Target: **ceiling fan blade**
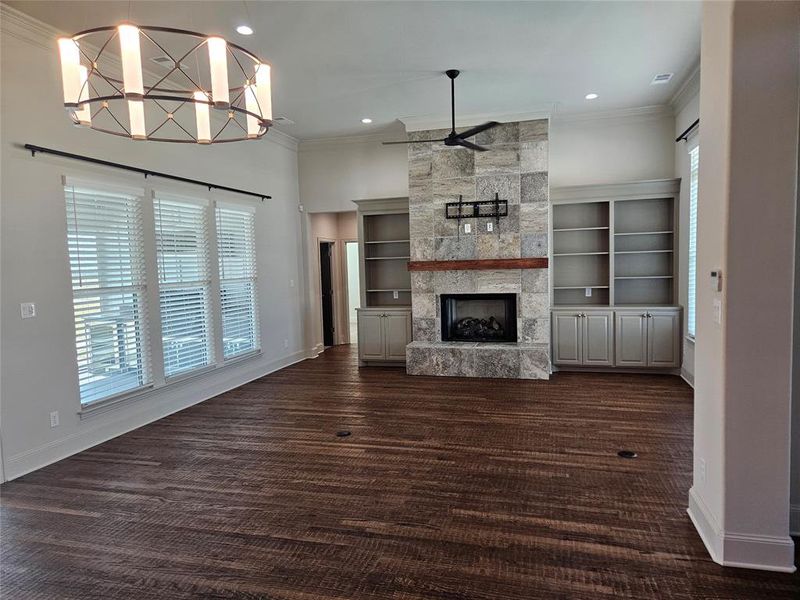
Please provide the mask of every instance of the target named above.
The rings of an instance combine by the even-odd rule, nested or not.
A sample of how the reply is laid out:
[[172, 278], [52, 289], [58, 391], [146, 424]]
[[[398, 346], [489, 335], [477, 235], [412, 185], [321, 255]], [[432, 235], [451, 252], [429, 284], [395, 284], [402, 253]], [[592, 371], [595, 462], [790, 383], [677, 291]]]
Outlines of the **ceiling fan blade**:
[[457, 134], [457, 137], [462, 139], [466, 138], [471, 137], [479, 133], [492, 128], [500, 124], [499, 122], [491, 121], [475, 127], [474, 127], [463, 132]]
[[488, 150], [488, 148], [483, 147], [458, 137], [455, 141], [456, 144], [472, 150], [483, 152]]
[[446, 138], [431, 140], [418, 140], [396, 141], [382, 142], [383, 145], [412, 144], [417, 143], [424, 143], [443, 142]]

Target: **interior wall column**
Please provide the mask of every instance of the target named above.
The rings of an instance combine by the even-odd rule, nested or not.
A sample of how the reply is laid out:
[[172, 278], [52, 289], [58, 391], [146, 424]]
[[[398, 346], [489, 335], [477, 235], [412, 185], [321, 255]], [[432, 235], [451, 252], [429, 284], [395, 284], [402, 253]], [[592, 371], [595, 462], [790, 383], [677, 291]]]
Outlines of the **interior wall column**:
[[[790, 448], [793, 282], [797, 172], [800, 3], [794, 2], [705, 2], [702, 38], [700, 119], [701, 127], [698, 220], [697, 340], [696, 345], [694, 475], [688, 510], [714, 561], [724, 565], [793, 572], [794, 545], [789, 535]], [[714, 288], [710, 272], [722, 270], [721, 290]]]

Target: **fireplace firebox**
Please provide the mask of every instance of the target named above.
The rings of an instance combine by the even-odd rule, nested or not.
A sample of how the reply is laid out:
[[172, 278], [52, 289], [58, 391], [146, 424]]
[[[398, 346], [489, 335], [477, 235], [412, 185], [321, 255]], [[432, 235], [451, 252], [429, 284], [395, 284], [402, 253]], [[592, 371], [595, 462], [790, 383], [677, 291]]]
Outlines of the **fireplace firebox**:
[[442, 341], [493, 342], [517, 342], [517, 318], [516, 293], [494, 293], [490, 294], [441, 294], [441, 327]]

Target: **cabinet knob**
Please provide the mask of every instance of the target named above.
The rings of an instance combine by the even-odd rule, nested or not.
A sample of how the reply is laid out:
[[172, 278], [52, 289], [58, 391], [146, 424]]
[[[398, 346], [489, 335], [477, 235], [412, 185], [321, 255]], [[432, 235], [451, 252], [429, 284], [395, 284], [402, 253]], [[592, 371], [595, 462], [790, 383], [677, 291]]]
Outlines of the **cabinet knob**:
[[648, 314], [646, 313], [642, 313], [641, 316], [643, 318], [647, 318], [648, 316]]

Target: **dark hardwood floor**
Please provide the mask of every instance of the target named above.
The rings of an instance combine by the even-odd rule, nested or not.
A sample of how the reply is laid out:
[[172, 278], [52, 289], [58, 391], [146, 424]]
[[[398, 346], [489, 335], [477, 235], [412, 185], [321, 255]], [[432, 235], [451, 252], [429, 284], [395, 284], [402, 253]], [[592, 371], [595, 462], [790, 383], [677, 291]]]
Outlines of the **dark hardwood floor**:
[[[2, 597], [10, 599], [173, 599], [190, 598], [507, 600], [512, 599], [800, 599], [800, 576], [721, 568], [710, 560], [685, 511], [691, 474], [692, 405], [689, 387], [676, 377], [611, 374], [559, 374], [549, 382], [408, 377], [400, 369], [357, 369], [355, 353], [339, 346], [315, 360], [298, 364], [2, 486]], [[625, 460], [615, 454], [624, 447], [638, 451], [639, 459]], [[348, 438], [334, 436], [342, 428], [353, 432]]]

